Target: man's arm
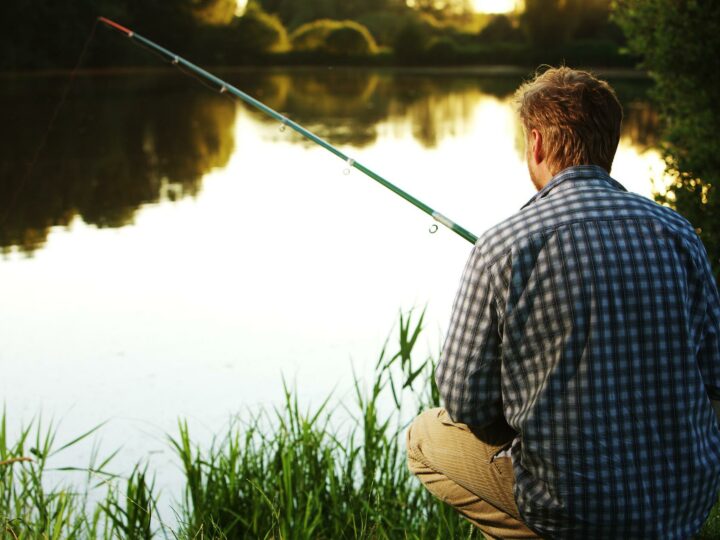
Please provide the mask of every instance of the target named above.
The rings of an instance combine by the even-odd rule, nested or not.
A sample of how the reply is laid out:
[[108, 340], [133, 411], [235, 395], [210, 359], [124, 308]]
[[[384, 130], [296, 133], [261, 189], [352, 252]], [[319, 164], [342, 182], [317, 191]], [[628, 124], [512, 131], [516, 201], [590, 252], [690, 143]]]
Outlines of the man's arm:
[[703, 282], [703, 297], [705, 301], [705, 309], [700, 346], [698, 352], [698, 363], [707, 392], [720, 423], [720, 296], [714, 276], [704, 247], [699, 240], [701, 257], [700, 265]]
[[480, 247], [475, 246], [466, 265], [454, 304], [449, 328], [436, 372], [436, 382], [446, 409], [453, 421], [481, 427], [486, 426], [503, 417], [500, 375], [500, 337], [498, 327], [497, 311], [489, 272], [485, 265]]

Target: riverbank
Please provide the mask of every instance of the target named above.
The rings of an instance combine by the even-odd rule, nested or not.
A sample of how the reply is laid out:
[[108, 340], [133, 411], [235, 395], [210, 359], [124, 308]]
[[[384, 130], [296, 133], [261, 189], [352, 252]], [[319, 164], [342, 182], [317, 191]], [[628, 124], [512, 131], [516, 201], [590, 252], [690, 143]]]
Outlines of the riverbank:
[[[635, 72], [640, 58], [621, 51], [616, 43], [592, 40], [571, 42], [561, 46], [549, 47], [539, 47], [524, 43], [508, 43], [455, 45], [439, 40], [435, 46], [422, 53], [417, 52], [411, 56], [400, 55], [386, 48], [375, 53], [358, 55], [332, 54], [320, 51], [291, 51], [268, 53], [258, 53], [227, 56], [220, 50], [197, 49], [187, 50], [179, 48], [174, 51], [192, 62], [205, 66], [210, 66], [213, 71], [252, 69], [334, 68], [368, 68], [426, 72], [447, 71], [452, 73], [465, 72], [486, 75], [529, 74], [542, 65], [567, 65], [577, 68], [584, 68], [600, 74], [607, 72], [629, 73]], [[94, 55], [80, 65], [79, 73], [124, 73], [151, 70], [163, 64], [153, 55], [136, 52], [131, 56], [121, 61], [116, 57]], [[70, 72], [70, 66], [64, 66], [0, 70], [0, 76], [45, 76]]]
[[[406, 420], [422, 409], [438, 405], [438, 395], [431, 378], [434, 368], [433, 360], [417, 361], [412, 354], [421, 332], [423, 317], [408, 316], [400, 319], [396, 354], [390, 355], [385, 347], [375, 367], [375, 377], [368, 388], [357, 381], [355, 406], [331, 405], [331, 399], [313, 409], [303, 410], [298, 401], [298, 391], [285, 388], [284, 404], [271, 412], [261, 411], [231, 421], [226, 432], [216, 437], [209, 447], [200, 448], [184, 421], [179, 424], [178, 434], [169, 437], [185, 479], [183, 493], [175, 495], [167, 513], [147, 463], [138, 463], [127, 476], [112, 471], [113, 454], [104, 458], [95, 453], [87, 468], [51, 468], [50, 461], [65, 450], [99, 433], [101, 425], [62, 445], [57, 445], [57, 429], [40, 425], [25, 430], [11, 443], [7, 436], [5, 415], [0, 426], [0, 538], [42, 537], [55, 539], [122, 538], [131, 539], [172, 538], [272, 538], [293, 539], [328, 538], [439, 539], [484, 537], [447, 506], [433, 499], [410, 474], [405, 464], [403, 434]], [[716, 505], [699, 538], [709, 540], [720, 535], [720, 510]], [[77, 473], [86, 479], [78, 486]], [[337, 422], [338, 415], [352, 419]]]
[[[431, 361], [418, 362], [411, 357], [424, 318], [407, 317], [400, 320], [398, 353], [391, 355], [384, 349], [376, 365], [374, 381], [367, 387], [357, 380], [355, 405], [331, 405], [330, 399], [314, 409], [304, 410], [298, 403], [298, 391], [285, 388], [284, 404], [273, 411], [257, 411], [231, 421], [226, 431], [203, 449], [195, 441], [186, 422], [180, 422], [178, 433], [168, 438], [184, 475], [183, 492], [174, 494], [168, 505], [160, 502], [161, 495], [147, 462], [138, 463], [128, 475], [113, 472], [112, 458], [95, 454], [86, 468], [53, 467], [49, 464], [63, 452], [100, 432], [101, 425], [61, 446], [57, 445], [57, 429], [39, 424], [23, 431], [13, 443], [7, 439], [4, 418], [0, 434], [0, 538], [42, 537], [55, 539], [120, 538], [148, 539], [157, 537], [192, 538], [375, 538], [483, 538], [449, 508], [437, 502], [412, 477], [405, 464], [403, 434], [405, 421], [421, 409], [437, 403], [437, 393], [427, 382], [434, 367]], [[78, 472], [85, 480], [77, 483]]]
[[[323, 67], [338, 72], [359, 71], [377, 73], [395, 73], [405, 75], [417, 75], [503, 77], [520, 78], [530, 76], [537, 67], [508, 65], [458, 65], [442, 66], [438, 65], [424, 66], [370, 66], [360, 65], [354, 66], [329, 64]], [[319, 65], [243, 65], [241, 66], [204, 66], [207, 70], [219, 76], [260, 72], [265, 73], [292, 73], [317, 72]], [[175, 68], [163, 65], [157, 66], [136, 66], [78, 69], [74, 74], [79, 77], [149, 75], [160, 75], [175, 72]], [[640, 68], [628, 67], [609, 68], [605, 67], [579, 66], [591, 71], [599, 77], [625, 80], [650, 81], [650, 75]], [[43, 69], [11, 72], [0, 72], [0, 79], [68, 78], [73, 71], [66, 69]]]

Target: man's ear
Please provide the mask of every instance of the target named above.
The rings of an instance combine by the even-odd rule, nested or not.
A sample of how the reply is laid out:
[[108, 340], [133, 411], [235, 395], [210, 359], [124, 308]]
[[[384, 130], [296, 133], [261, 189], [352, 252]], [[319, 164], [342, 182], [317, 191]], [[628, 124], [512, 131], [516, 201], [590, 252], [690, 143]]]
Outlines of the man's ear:
[[541, 133], [536, 129], [532, 129], [530, 134], [531, 154], [535, 163], [538, 165], [544, 161], [544, 156], [543, 141]]

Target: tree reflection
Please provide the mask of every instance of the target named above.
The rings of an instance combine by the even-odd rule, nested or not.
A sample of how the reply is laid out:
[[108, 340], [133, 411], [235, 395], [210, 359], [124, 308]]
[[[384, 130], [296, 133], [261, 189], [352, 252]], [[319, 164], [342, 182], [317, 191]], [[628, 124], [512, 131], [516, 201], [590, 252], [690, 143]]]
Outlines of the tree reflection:
[[18, 84], [13, 100], [1, 100], [3, 125], [17, 127], [2, 132], [0, 139], [6, 157], [0, 166], [0, 192], [2, 196], [0, 243], [6, 253], [12, 245], [29, 254], [42, 246], [51, 227], [69, 225], [77, 215], [86, 223], [101, 227], [120, 227], [132, 222], [139, 206], [159, 201], [165, 195], [174, 198], [197, 194], [202, 176], [213, 168], [225, 166], [234, 147], [233, 129], [235, 116], [235, 104], [225, 98], [192, 88], [188, 90], [173, 77], [159, 76], [128, 79], [112, 78], [79, 80], [50, 134], [29, 178], [27, 174], [35, 151], [51, 116], [58, 90], [38, 91], [31, 79]]
[[[297, 70], [281, 74], [270, 72], [244, 72], [230, 77], [231, 82], [251, 95], [260, 99], [273, 108], [283, 112], [321, 137], [337, 145], [349, 144], [360, 148], [373, 144], [377, 138], [377, 125], [382, 122], [389, 122], [393, 128], [401, 130], [409, 123], [414, 137], [426, 147], [433, 148], [447, 135], [466, 133], [470, 127], [472, 109], [483, 96], [491, 95], [503, 99], [510, 96], [519, 83], [517, 78], [461, 76], [438, 76], [423, 74], [404, 74], [342, 68], [325, 70]], [[258, 110], [249, 109], [257, 120], [264, 123], [276, 122]]]
[[[235, 103], [196, 84], [177, 73], [156, 75], [110, 76], [79, 80], [64, 107], [30, 178], [26, 174], [56, 102], [61, 81], [33, 78], [8, 83], [0, 89], [0, 122], [14, 128], [0, 133], [5, 159], [0, 162], [0, 248], [7, 252], [14, 246], [29, 254], [43, 245], [51, 227], [68, 225], [77, 217], [97, 227], [119, 227], [132, 223], [138, 208], [144, 204], [197, 195], [203, 175], [227, 164], [234, 148]], [[285, 71], [242, 71], [223, 74], [232, 84], [303, 125], [332, 144], [365, 147], [377, 142], [379, 124], [401, 136], [410, 134], [426, 148], [436, 147], [447, 136], [462, 135], [473, 129], [473, 112], [478, 103], [489, 95], [507, 103], [521, 80], [517, 77], [439, 76], [435, 74], [373, 71], [352, 69], [302, 70]], [[657, 116], [634, 84], [619, 85], [626, 112], [622, 135], [643, 148], [656, 144]], [[263, 123], [277, 122], [251, 108], [254, 120]], [[518, 152], [523, 153], [522, 129], [516, 126]]]
[[[388, 96], [379, 88], [381, 77], [376, 73], [365, 70], [340, 69], [323, 71], [315, 70], [297, 70], [280, 74], [271, 72], [246, 72], [234, 75], [228, 78], [233, 84], [299, 123], [311, 131], [335, 145], [351, 144], [359, 147], [368, 146], [376, 141], [376, 125], [387, 116]], [[261, 123], [271, 123], [276, 121], [253, 108], [248, 108], [253, 116]]]

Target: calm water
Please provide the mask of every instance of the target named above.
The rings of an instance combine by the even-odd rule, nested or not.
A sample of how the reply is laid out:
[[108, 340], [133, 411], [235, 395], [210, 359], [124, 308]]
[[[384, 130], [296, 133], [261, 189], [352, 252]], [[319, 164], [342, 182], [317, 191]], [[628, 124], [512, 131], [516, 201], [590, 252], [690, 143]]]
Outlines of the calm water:
[[[430, 218], [357, 171], [345, 176], [343, 162], [255, 112], [211, 92], [187, 78], [172, 73], [79, 79], [61, 112], [29, 179], [26, 174], [64, 80], [36, 78], [2, 82], [2, 161], [0, 165], [0, 289], [3, 307], [0, 311], [0, 391], [13, 427], [39, 414], [62, 421], [61, 439], [67, 439], [103, 420], [111, 420], [102, 431], [104, 449], [124, 445], [118, 468], [153, 453], [160, 462], [170, 459], [163, 433], [174, 433], [178, 417], [188, 418], [200, 437], [210, 436], [233, 414], [281, 400], [282, 375], [295, 384], [304, 400], [315, 403], [334, 390], [338, 400], [350, 399], [351, 373], [368, 374], [401, 309], [428, 307], [423, 352], [436, 353], [470, 244], [446, 229], [429, 235]], [[228, 74], [233, 83], [312, 130], [477, 234], [516, 210], [534, 193], [524, 165], [522, 133], [509, 101], [520, 78], [334, 70]], [[662, 161], [654, 149], [657, 118], [646, 101], [642, 83], [616, 81], [627, 116], [613, 175], [632, 191], [651, 196], [651, 179], [661, 177]], [[82, 466], [85, 455], [67, 457]]]

